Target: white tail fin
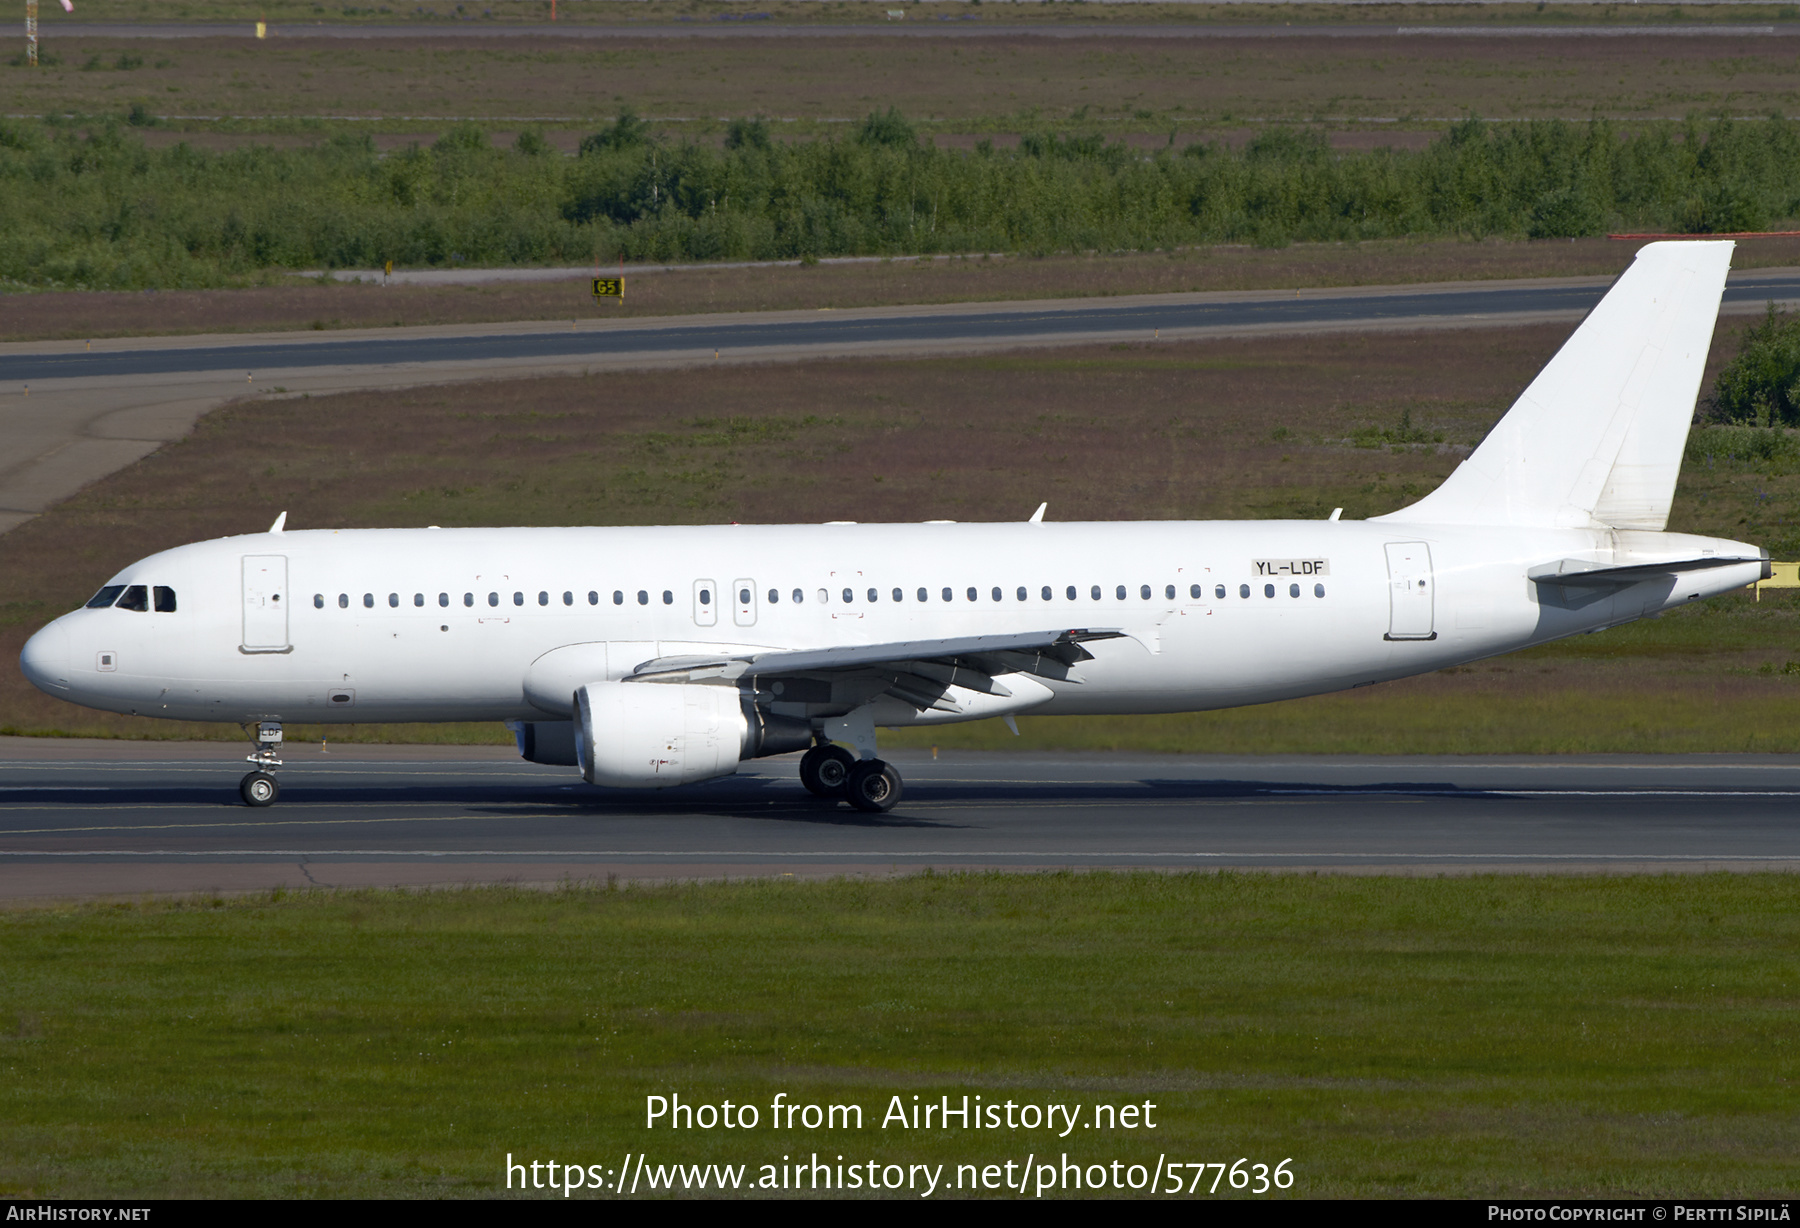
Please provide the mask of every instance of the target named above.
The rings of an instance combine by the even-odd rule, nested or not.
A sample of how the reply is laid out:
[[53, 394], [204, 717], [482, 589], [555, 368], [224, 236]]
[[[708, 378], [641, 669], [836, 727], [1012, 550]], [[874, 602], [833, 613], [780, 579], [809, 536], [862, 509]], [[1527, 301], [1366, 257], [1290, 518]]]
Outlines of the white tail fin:
[[1659, 531], [1665, 527], [1734, 245], [1731, 241], [1674, 241], [1649, 244], [1480, 445], [1437, 490], [1414, 505], [1377, 519], [1396, 522], [1571, 527], [1601, 526]]

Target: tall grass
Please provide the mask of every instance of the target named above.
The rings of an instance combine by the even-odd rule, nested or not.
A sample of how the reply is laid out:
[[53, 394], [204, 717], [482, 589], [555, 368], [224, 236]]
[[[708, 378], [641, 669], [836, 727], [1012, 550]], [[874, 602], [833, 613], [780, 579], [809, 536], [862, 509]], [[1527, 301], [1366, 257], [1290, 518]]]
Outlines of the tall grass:
[[587, 139], [578, 158], [560, 157], [532, 133], [501, 150], [475, 125], [457, 126], [432, 145], [380, 156], [366, 135], [340, 134], [313, 148], [204, 152], [184, 143], [151, 151], [130, 123], [106, 118], [0, 123], [0, 278], [19, 286], [162, 288], [222, 285], [271, 269], [579, 262], [599, 258], [709, 260], [986, 250], [1029, 251], [1152, 249], [1191, 243], [1350, 240], [1419, 236], [1581, 236], [1620, 226], [1704, 232], [1762, 227], [1800, 213], [1800, 130], [1784, 119], [1655, 125], [1626, 134], [1605, 122], [1460, 123], [1423, 151], [1333, 152], [1321, 135], [1277, 128], [1237, 151], [1215, 143], [1148, 154], [1097, 137], [1029, 133], [1016, 149], [945, 150], [919, 140], [901, 116], [876, 115], [845, 138], [779, 144], [754, 120], [734, 124], [725, 148], [660, 142], [637, 121]]

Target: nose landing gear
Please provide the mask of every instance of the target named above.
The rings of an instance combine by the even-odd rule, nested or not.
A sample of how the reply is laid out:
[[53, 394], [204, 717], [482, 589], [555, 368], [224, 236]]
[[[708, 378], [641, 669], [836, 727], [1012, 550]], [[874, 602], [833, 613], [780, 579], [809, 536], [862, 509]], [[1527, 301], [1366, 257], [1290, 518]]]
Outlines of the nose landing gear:
[[240, 795], [245, 803], [252, 807], [266, 807], [271, 805], [278, 799], [280, 790], [278, 781], [273, 774], [263, 771], [254, 771], [244, 776], [240, 782]]
[[280, 722], [266, 721], [258, 724], [254, 740], [255, 749], [245, 760], [257, 767], [241, 779], [239, 787], [240, 795], [246, 805], [258, 808], [270, 806], [279, 798], [280, 786], [271, 769], [282, 766], [278, 752], [284, 736]]

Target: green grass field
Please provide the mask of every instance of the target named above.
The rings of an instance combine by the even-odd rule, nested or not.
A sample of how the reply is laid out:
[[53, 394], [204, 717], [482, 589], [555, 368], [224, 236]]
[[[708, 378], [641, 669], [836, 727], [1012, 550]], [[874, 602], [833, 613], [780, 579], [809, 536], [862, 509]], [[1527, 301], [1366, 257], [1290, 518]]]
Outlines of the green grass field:
[[[1793, 1015], [1800, 1002], [1800, 880], [1790, 876], [1412, 879], [1259, 875], [925, 875], [892, 881], [350, 894], [30, 909], [0, 917], [0, 1196], [434, 1196], [502, 1193], [504, 1156], [616, 1167], [627, 1151], [659, 1163], [776, 1162], [784, 1155], [958, 1165], [1067, 1154], [1083, 1163], [1292, 1161], [1294, 1196], [1780, 1196], [1800, 1179]], [[914, 1131], [879, 1125], [891, 1097], [969, 1095], [993, 1102], [1155, 1104], [1156, 1130]], [[645, 1096], [768, 1105], [778, 1091], [797, 1103], [861, 1104], [865, 1128], [805, 1131], [743, 1130], [645, 1131]]]

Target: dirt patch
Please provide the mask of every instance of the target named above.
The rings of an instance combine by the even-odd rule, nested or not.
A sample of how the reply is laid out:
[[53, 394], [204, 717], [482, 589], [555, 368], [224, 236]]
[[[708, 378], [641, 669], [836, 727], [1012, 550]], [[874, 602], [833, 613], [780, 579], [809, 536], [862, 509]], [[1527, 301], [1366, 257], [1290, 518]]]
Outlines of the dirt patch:
[[[230, 116], [238, 124], [321, 116], [382, 117], [385, 131], [416, 130], [420, 117], [474, 118], [509, 127], [523, 118], [558, 126], [594, 125], [629, 103], [675, 138], [720, 128], [725, 117], [761, 114], [831, 132], [837, 122], [896, 105], [931, 131], [972, 132], [1072, 125], [1114, 134], [1178, 131], [1181, 144], [1253, 121], [1321, 122], [1393, 119], [1432, 129], [1461, 117], [1680, 118], [1691, 112], [1757, 115], [1800, 108], [1796, 40], [1754, 36], [1665, 37], [1152, 39], [1116, 37], [1099, 28], [1079, 38], [905, 39], [858, 36], [727, 40], [699, 38], [575, 40], [528, 36], [491, 39], [344, 41], [285, 32], [278, 39], [121, 40], [47, 28], [45, 47], [55, 61], [34, 71], [0, 66], [0, 112], [121, 114], [135, 103], [155, 116]], [[1428, 20], [1409, 8], [1400, 20]]]

